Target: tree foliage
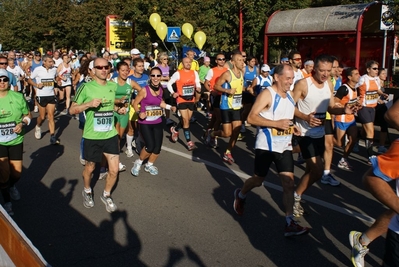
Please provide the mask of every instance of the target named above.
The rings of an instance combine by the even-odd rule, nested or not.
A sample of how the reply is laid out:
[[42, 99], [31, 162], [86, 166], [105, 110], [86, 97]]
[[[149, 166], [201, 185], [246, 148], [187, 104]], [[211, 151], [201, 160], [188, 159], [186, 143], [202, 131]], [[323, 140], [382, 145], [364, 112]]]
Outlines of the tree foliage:
[[[15, 49], [30, 50], [41, 47], [45, 49], [60, 48], [92, 50], [99, 50], [105, 46], [105, 16], [110, 15], [119, 15], [121, 19], [132, 20], [135, 24], [135, 46], [142, 51], [150, 51], [152, 42], [162, 43], [148, 21], [150, 14], [156, 12], [168, 26], [181, 26], [187, 22], [193, 24], [194, 32], [201, 30], [207, 34], [207, 41], [203, 49], [209, 52], [214, 51], [230, 51], [238, 47], [238, 36], [239, 14], [241, 6], [244, 20], [243, 30], [244, 36], [244, 47], [247, 52], [254, 55], [262, 55], [263, 47], [263, 38], [266, 21], [276, 10], [282, 10], [321, 6], [356, 3], [359, 1], [342, 0], [292, 0], [288, 1], [280, 0], [235, 0], [231, 1], [209, 0], [188, 0], [174, 1], [170, 0], [158, 1], [136, 0], [12, 0], [0, 0], [0, 42], [3, 46], [3, 50]], [[295, 46], [294, 38], [280, 38], [269, 44], [278, 50], [287, 50]], [[194, 41], [183, 36], [180, 43], [176, 44], [179, 48], [184, 45], [195, 46]], [[398, 9], [398, 0], [392, 0], [394, 8]], [[168, 49], [172, 51], [173, 45], [166, 43]]]

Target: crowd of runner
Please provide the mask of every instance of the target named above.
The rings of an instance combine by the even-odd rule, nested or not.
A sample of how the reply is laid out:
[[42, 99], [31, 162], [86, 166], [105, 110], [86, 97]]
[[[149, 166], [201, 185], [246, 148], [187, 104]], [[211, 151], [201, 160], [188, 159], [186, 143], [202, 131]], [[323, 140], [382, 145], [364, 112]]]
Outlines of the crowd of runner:
[[[181, 129], [188, 152], [196, 148], [190, 134], [190, 124], [198, 107], [203, 107], [209, 120], [202, 137], [205, 146], [218, 148], [218, 138], [230, 138], [221, 159], [229, 164], [235, 164], [234, 149], [236, 142], [244, 138], [247, 125], [257, 126], [253, 175], [242, 186], [234, 191], [234, 211], [240, 216], [244, 215], [247, 194], [255, 187], [261, 186], [273, 162], [282, 182], [285, 213], [285, 237], [308, 233], [310, 229], [299, 225], [295, 219], [305, 214], [300, 198], [315, 181], [337, 187], [341, 183], [330, 173], [334, 146], [342, 148], [343, 154], [337, 165], [341, 170], [354, 171], [349, 161], [349, 154], [358, 151], [359, 139], [363, 139], [368, 155], [367, 161], [371, 168], [365, 175], [364, 182], [371, 193], [388, 208], [365, 233], [353, 231], [349, 234], [353, 266], [363, 266], [370, 242], [388, 231], [384, 261], [387, 266], [399, 266], [399, 198], [386, 182], [397, 179], [399, 174], [393, 163], [399, 156], [399, 140], [393, 141], [389, 149], [385, 146], [388, 135], [388, 124], [399, 131], [399, 104], [395, 102], [389, 110], [386, 105], [388, 95], [383, 91], [387, 73], [375, 60], [366, 63], [367, 74], [361, 75], [358, 69], [348, 66], [344, 68], [334, 56], [320, 55], [313, 59], [303, 60], [299, 51], [293, 51], [273, 68], [266, 64], [258, 64], [257, 59], [241, 51], [234, 51], [227, 56], [222, 53], [216, 55], [213, 68], [209, 57], [201, 58], [202, 64], [195, 60], [195, 51], [189, 50], [174, 73], [169, 63], [168, 54], [158, 51], [154, 42], [154, 53], [144, 60], [137, 48], [131, 50], [131, 57], [121, 58], [105, 51], [101, 57], [94, 57], [89, 53], [61, 53], [57, 51], [43, 55], [37, 51], [30, 53], [17, 53], [12, 51], [0, 56], [0, 187], [4, 200], [3, 206], [10, 216], [14, 214], [11, 201], [21, 198], [15, 183], [21, 178], [24, 128], [32, 122], [31, 110], [38, 114], [33, 134], [37, 140], [42, 138], [41, 126], [47, 117], [51, 144], [56, 145], [61, 142], [55, 131], [54, 115], [68, 115], [78, 119], [82, 135], [79, 158], [84, 168], [83, 172], [84, 186], [82, 193], [84, 207], [92, 208], [95, 204], [90, 183], [96, 163], [101, 163], [99, 179], [105, 180], [104, 190], [100, 197], [108, 212], [114, 212], [117, 208], [111, 194], [119, 173], [127, 169], [119, 159], [122, 146], [127, 157], [133, 157], [135, 150], [138, 155], [130, 171], [133, 176], [139, 176], [142, 168], [152, 175], [159, 175], [158, 169], [154, 164], [160, 155], [165, 125], [169, 125], [171, 141], [177, 143]], [[298, 153], [297, 164], [307, 163], [305, 172], [296, 185], [294, 179], [294, 153]], [[377, 151], [373, 150], [374, 120], [379, 122], [381, 129]], [[172, 112], [178, 116], [177, 124], [170, 118]], [[358, 130], [356, 121], [362, 125]]]

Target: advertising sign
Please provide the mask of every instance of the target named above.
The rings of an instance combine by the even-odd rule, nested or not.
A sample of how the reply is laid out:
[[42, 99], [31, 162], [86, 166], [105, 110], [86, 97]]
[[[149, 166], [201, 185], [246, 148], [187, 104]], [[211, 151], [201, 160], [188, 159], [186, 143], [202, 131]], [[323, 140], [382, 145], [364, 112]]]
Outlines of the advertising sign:
[[121, 55], [129, 55], [130, 51], [133, 47], [133, 33], [134, 35], [133, 27], [134, 25], [132, 21], [125, 21], [119, 20], [117, 16], [113, 15], [106, 16], [106, 49], [111, 53], [117, 53]]

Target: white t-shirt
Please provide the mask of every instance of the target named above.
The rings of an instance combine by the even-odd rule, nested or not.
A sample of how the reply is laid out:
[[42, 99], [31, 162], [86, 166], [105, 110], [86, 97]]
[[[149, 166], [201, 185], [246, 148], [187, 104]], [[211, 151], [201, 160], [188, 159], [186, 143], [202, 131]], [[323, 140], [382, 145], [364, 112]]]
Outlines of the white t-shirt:
[[9, 67], [8, 65], [7, 70], [7, 71], [11, 73], [15, 76], [16, 82], [17, 80], [18, 91], [21, 91], [21, 83], [19, 79], [21, 76], [25, 76], [25, 74], [23, 70], [18, 66], [17, 65], [13, 68]]
[[31, 75], [31, 80], [35, 79], [36, 84], [43, 83], [44, 86], [40, 89], [38, 88], [37, 93], [36, 91], [37, 96], [54, 96], [54, 88], [55, 80], [57, 69], [54, 67], [48, 70], [44, 67], [42, 66], [38, 66], [40, 67], [35, 68]]
[[54, 62], [54, 66], [57, 67], [63, 62], [62, 58], [61, 57], [57, 59], [53, 58]]
[[294, 78], [293, 83], [290, 88], [291, 92], [294, 88], [295, 83], [304, 78], [302, 71], [299, 69], [295, 72], [294, 70]]

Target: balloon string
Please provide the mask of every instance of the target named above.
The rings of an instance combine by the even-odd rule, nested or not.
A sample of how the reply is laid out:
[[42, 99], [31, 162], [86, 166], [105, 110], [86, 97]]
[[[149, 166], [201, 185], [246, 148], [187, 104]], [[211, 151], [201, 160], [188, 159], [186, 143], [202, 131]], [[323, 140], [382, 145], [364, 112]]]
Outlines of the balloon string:
[[177, 47], [176, 47], [175, 43], [173, 43], [174, 49], [175, 47], [176, 55], [176, 60], [177, 58], [176, 63], [176, 70], [178, 67], [178, 60], [179, 56]]

